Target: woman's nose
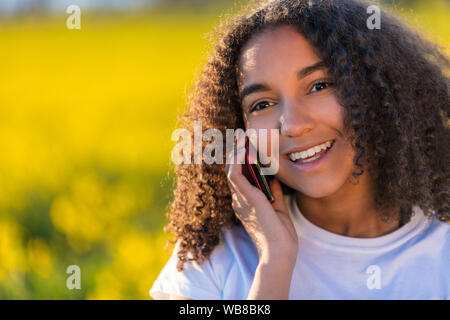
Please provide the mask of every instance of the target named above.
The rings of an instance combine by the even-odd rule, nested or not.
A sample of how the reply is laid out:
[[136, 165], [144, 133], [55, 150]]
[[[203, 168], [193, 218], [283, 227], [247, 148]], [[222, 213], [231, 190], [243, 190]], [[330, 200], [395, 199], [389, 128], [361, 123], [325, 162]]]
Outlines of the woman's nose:
[[280, 134], [286, 136], [299, 136], [311, 130], [314, 126], [314, 122], [313, 117], [304, 110], [301, 109], [301, 106], [292, 104], [290, 105], [285, 104], [282, 109], [283, 111], [280, 117]]

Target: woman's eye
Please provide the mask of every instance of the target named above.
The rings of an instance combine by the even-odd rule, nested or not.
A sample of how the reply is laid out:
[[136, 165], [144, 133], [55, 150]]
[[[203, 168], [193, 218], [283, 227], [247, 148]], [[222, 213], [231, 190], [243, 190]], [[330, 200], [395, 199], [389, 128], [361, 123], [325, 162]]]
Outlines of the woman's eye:
[[266, 101], [263, 101], [259, 102], [255, 104], [251, 107], [250, 112], [257, 111], [267, 108], [265, 107], [260, 107], [263, 105], [270, 105], [270, 102]]
[[311, 90], [311, 92], [315, 92], [320, 91], [332, 85], [332, 83], [331, 82], [321, 81], [322, 82], [318, 82], [314, 84]]

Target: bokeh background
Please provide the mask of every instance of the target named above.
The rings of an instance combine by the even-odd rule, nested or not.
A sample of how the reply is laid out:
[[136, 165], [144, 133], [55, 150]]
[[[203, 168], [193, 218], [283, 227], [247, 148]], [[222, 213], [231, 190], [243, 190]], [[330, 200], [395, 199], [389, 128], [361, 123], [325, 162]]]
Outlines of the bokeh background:
[[[0, 0], [0, 299], [150, 299], [148, 291], [168, 258], [172, 247], [165, 250], [166, 240], [172, 237], [162, 231], [174, 181], [169, 154], [174, 144], [170, 139], [176, 123], [176, 115], [185, 107], [186, 95], [205, 61], [208, 48], [207, 34], [226, 14], [236, 10], [247, 1], [179, 0], [108, 0], [102, 1]], [[383, 1], [430, 39], [445, 47], [445, 52], [450, 56], [450, 0], [393, 1]], [[70, 30], [65, 26], [68, 14], [64, 11], [70, 3], [81, 6], [81, 30]], [[66, 267], [77, 264], [81, 270], [81, 290], [69, 290], [66, 286]]]

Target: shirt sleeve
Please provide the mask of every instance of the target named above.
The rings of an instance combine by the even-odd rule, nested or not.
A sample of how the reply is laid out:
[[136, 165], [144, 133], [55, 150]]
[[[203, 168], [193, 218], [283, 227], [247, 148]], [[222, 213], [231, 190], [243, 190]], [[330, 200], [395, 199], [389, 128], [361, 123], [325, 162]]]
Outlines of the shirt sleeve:
[[168, 299], [168, 294], [172, 294], [196, 300], [217, 300], [222, 299], [222, 287], [220, 279], [217, 274], [221, 270], [214, 270], [211, 258], [217, 262], [216, 266], [226, 266], [220, 260], [224, 258], [223, 254], [223, 248], [215, 248], [209, 258], [200, 264], [196, 261], [186, 261], [183, 266], [183, 269], [180, 273], [176, 268], [178, 260], [177, 254], [179, 249], [180, 242], [178, 241], [168, 261], [160, 273], [149, 292], [150, 296], [154, 299], [159, 300]]

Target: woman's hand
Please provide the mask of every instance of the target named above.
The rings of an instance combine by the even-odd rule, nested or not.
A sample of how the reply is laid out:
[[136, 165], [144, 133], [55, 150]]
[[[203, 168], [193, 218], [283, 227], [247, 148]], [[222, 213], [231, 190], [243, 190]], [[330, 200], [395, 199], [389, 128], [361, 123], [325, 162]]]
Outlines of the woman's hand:
[[[298, 239], [296, 231], [284, 201], [280, 182], [275, 177], [270, 181], [270, 185], [275, 201], [271, 204], [262, 191], [252, 185], [242, 173], [242, 164], [245, 158], [245, 147], [241, 147], [238, 151], [235, 147], [232, 153], [227, 156], [227, 164], [225, 168], [228, 184], [232, 193], [232, 205], [237, 217], [241, 222], [254, 243], [258, 251], [260, 263], [265, 263], [281, 258], [285, 263], [295, 265], [298, 247]], [[237, 163], [232, 163], [230, 158], [233, 153]], [[237, 146], [244, 145], [240, 140], [238, 140]], [[255, 152], [251, 145], [250, 152]], [[245, 135], [239, 139], [246, 139]]]

